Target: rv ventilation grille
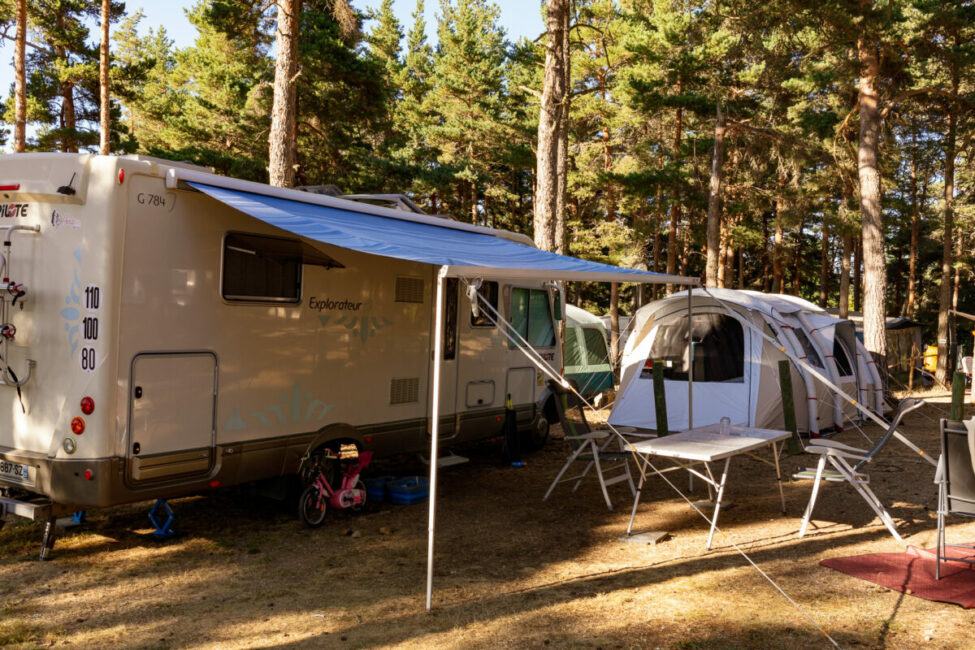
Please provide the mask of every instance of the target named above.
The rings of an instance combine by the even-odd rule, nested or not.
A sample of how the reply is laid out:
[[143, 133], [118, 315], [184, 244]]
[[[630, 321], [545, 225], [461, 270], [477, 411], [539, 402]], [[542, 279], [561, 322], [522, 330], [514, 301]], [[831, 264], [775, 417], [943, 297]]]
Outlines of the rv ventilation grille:
[[420, 303], [424, 302], [424, 280], [421, 278], [407, 277], [396, 277], [396, 287], [395, 302]]
[[414, 403], [419, 401], [419, 378], [395, 378], [391, 380], [390, 393], [390, 404], [397, 404]]

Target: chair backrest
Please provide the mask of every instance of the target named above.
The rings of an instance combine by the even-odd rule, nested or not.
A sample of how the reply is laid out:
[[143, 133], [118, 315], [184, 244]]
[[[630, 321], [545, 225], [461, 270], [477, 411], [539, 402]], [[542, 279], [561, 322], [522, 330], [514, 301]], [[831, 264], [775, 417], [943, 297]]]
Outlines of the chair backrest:
[[924, 401], [919, 399], [911, 398], [906, 398], [899, 403], [898, 408], [886, 431], [881, 437], [867, 453], [865, 459], [860, 461], [854, 465], [854, 471], [858, 471], [861, 467], [883, 449], [894, 433], [904, 416], [908, 413], [919, 408], [924, 405]]
[[975, 368], [975, 359], [971, 356], [966, 356], [961, 359], [961, 369], [964, 374], [972, 378], [973, 372], [973, 368]]
[[[555, 398], [555, 402], [563, 432], [568, 436], [576, 436], [589, 433], [591, 429], [585, 417], [584, 404], [575, 392], [566, 389], [560, 384], [553, 380], [549, 380], [548, 385]], [[570, 380], [570, 384], [574, 389], [578, 390], [574, 382]], [[579, 441], [569, 441], [576, 447]]]
[[948, 511], [975, 516], [975, 469], [973, 465], [972, 442], [975, 437], [975, 417], [968, 421], [961, 421], [941, 419], [940, 426], [943, 468], [943, 478], [947, 487]]

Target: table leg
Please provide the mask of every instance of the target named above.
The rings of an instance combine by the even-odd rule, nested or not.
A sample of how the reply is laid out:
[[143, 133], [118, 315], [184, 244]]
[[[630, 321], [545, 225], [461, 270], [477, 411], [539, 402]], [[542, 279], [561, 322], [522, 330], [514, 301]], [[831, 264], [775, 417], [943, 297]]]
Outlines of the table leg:
[[643, 465], [640, 479], [635, 496], [630, 518], [626, 532], [627, 536], [631, 534], [634, 520], [640, 498], [645, 481], [649, 464], [649, 457], [644, 456], [643, 459]]
[[773, 456], [775, 461], [776, 477], [782, 508], [781, 512], [784, 516], [786, 513], [786, 508], [780, 468], [779, 457], [775, 442], [773, 440], [772, 445]]
[[718, 485], [717, 496], [715, 503], [715, 507], [712, 515], [711, 528], [709, 534], [707, 545], [707, 550], [711, 549], [714, 534], [717, 524], [721, 503], [723, 496], [731, 457], [729, 456], [725, 461], [720, 484]]

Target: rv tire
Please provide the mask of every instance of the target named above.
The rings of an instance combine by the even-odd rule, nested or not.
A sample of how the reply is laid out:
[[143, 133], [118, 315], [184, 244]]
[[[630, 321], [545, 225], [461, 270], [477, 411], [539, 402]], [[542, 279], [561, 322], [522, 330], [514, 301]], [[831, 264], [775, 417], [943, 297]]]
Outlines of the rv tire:
[[533, 425], [523, 434], [526, 448], [532, 451], [537, 451], [542, 449], [547, 441], [550, 428], [550, 424], [546, 415], [542, 414], [537, 419]]

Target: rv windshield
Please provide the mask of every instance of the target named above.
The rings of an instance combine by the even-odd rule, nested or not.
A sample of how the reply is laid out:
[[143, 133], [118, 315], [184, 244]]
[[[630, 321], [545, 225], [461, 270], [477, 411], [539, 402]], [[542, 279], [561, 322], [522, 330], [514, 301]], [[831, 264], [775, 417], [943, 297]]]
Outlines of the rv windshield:
[[[744, 335], [742, 325], [735, 319], [723, 314], [695, 314], [693, 318], [694, 363], [693, 381], [698, 382], [744, 382]], [[653, 341], [648, 360], [664, 360], [664, 379], [687, 381], [689, 372], [688, 317], [684, 316], [659, 326]]]

